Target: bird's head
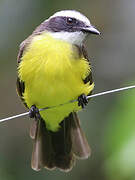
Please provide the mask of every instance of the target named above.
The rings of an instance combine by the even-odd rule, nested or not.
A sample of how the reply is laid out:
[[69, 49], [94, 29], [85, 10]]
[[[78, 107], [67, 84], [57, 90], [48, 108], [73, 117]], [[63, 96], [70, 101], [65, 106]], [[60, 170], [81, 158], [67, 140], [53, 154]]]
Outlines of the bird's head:
[[101, 33], [93, 26], [92, 26], [88, 18], [79, 12], [74, 10], [65, 10], [57, 12], [48, 19], [43, 22], [39, 27], [38, 30], [43, 31], [49, 31], [53, 37], [58, 39], [66, 41], [73, 44], [80, 45], [82, 44], [88, 34], [95, 34], [99, 35]]

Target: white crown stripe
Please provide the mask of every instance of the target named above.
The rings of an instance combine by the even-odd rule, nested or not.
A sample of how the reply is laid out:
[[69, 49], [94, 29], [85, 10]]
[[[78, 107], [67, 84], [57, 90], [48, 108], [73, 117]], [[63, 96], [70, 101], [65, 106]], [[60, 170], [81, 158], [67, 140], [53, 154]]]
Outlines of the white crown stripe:
[[68, 17], [75, 18], [79, 20], [84, 22], [86, 25], [90, 25], [90, 22], [88, 18], [79, 12], [74, 10], [65, 10], [57, 12], [48, 19], [50, 19], [54, 17], [60, 16], [64, 17]]

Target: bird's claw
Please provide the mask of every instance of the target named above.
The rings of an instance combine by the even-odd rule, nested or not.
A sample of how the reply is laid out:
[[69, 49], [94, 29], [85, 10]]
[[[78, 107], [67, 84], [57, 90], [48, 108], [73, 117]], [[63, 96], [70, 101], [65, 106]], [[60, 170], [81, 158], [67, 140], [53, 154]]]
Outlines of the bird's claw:
[[78, 99], [78, 106], [81, 106], [83, 108], [88, 104], [88, 100], [86, 95], [84, 94], [83, 94], [79, 96]]
[[40, 115], [39, 110], [35, 105], [32, 105], [29, 111], [29, 117], [31, 118], [40, 119]]

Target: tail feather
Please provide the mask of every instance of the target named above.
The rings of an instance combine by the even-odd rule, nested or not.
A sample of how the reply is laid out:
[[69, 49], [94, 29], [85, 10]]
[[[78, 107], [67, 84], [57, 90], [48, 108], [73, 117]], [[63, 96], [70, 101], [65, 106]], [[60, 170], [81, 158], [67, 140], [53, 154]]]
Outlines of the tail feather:
[[38, 125], [38, 121], [34, 120], [31, 125], [30, 128], [30, 137], [33, 139], [37, 138], [36, 137]]
[[75, 162], [75, 157], [82, 158], [82, 159], [87, 158], [90, 154], [90, 149], [84, 134], [80, 126], [80, 123], [76, 113], [72, 113], [62, 121], [60, 125], [61, 127], [58, 132], [53, 132], [46, 129], [45, 123], [43, 119], [38, 120], [33, 122], [33, 125], [31, 126], [30, 133], [31, 138], [34, 139], [31, 165], [33, 169], [37, 171], [41, 169], [43, 167], [50, 169], [54, 169], [56, 167], [60, 169], [60, 170], [67, 171], [71, 170]]
[[80, 122], [78, 117], [77, 114], [78, 113], [72, 113], [73, 117], [72, 126], [71, 130], [72, 129], [71, 133], [72, 135], [72, 148], [73, 152], [77, 158], [84, 159], [88, 158], [90, 156], [91, 152], [90, 148], [84, 133], [81, 128], [80, 126]]
[[52, 132], [52, 143], [55, 153], [55, 163], [56, 167], [64, 171], [68, 171], [71, 170], [74, 164], [74, 156], [72, 151], [72, 147], [71, 130], [71, 125], [72, 115], [70, 114], [69, 116], [62, 121], [60, 125], [62, 127], [56, 133]]
[[37, 121], [36, 122], [37, 127], [35, 129], [35, 133], [33, 128], [33, 134], [32, 134], [32, 130], [31, 133], [32, 135], [35, 135], [33, 146], [33, 149], [31, 163], [32, 169], [38, 171], [43, 167], [47, 167], [45, 168], [51, 169], [55, 168], [54, 162], [53, 157], [54, 159], [54, 154], [51, 142], [51, 136], [49, 131], [45, 128], [45, 124], [43, 120], [41, 119]]

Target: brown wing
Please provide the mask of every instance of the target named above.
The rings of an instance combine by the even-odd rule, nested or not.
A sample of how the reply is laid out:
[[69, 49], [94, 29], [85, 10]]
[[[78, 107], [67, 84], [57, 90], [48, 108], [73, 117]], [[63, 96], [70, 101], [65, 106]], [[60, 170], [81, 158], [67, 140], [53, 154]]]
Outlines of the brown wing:
[[16, 88], [18, 95], [22, 101], [26, 108], [27, 107], [28, 108], [27, 104], [25, 102], [23, 96], [23, 94], [25, 90], [25, 83], [18, 78], [20, 77], [17, 77], [16, 86]]
[[21, 58], [23, 54], [26, 44], [26, 40], [24, 40], [20, 45], [19, 53], [18, 54], [17, 59], [17, 63], [20, 63], [21, 62]]
[[[25, 90], [25, 82], [24, 82], [21, 80], [20, 79], [18, 76], [17, 79], [16, 86], [17, 92], [20, 98], [26, 107], [27, 107], [27, 105], [24, 100], [23, 95], [23, 94]], [[27, 46], [30, 42], [32, 36], [30, 36], [20, 44], [20, 47], [19, 52], [17, 58], [17, 60], [18, 66], [21, 61], [21, 59], [25, 50]]]
[[21, 61], [21, 59], [25, 50], [30, 43], [34, 34], [34, 33], [31, 35], [20, 44], [19, 50], [17, 58], [17, 63], [20, 63]]
[[[93, 82], [92, 75], [92, 73], [91, 70], [87, 77], [83, 80], [85, 84], [89, 82], [90, 84], [90, 86]], [[85, 59], [88, 59], [86, 60], [90, 63], [88, 64], [91, 65], [88, 55], [88, 54], [84, 45], [82, 45], [82, 53]]]
[[[23, 94], [25, 90], [25, 83], [22, 81], [21, 81], [19, 77], [17, 77], [16, 86], [17, 92], [20, 98], [26, 107], [27, 107], [26, 103], [24, 101]], [[19, 52], [17, 58], [17, 63], [19, 64], [21, 62], [21, 58], [23, 54], [25, 47], [25, 41], [23, 41], [20, 46]]]

